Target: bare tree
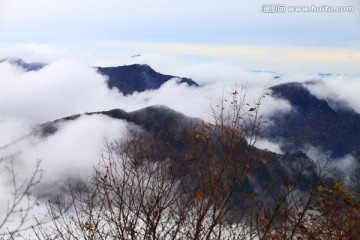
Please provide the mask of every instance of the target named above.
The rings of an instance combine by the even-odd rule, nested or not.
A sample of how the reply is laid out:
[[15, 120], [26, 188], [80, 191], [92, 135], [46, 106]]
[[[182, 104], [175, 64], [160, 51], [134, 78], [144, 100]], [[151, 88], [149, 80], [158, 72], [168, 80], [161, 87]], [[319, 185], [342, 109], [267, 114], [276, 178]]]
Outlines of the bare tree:
[[[2, 167], [2, 175], [3, 179], [7, 179], [9, 183], [6, 188], [6, 191], [11, 191], [10, 196], [6, 201], [6, 205], [2, 206], [2, 215], [0, 221], [0, 239], [13, 239], [20, 236], [25, 231], [31, 229], [31, 226], [29, 222], [33, 210], [38, 204], [37, 199], [32, 196], [31, 193], [35, 186], [40, 183], [42, 176], [42, 171], [40, 168], [40, 160], [37, 161], [34, 169], [28, 177], [20, 176], [16, 168], [16, 159], [15, 155], [11, 155], [0, 158], [0, 167]], [[4, 191], [2, 194], [6, 194]], [[6, 147], [0, 148], [5, 149]]]
[[[245, 103], [245, 93], [243, 88], [240, 93], [234, 90], [228, 99], [223, 98], [218, 105], [212, 108], [213, 122], [196, 121], [193, 125], [184, 127], [180, 140], [181, 149], [174, 148], [167, 138], [139, 130], [129, 132], [125, 141], [106, 142], [101, 160], [95, 167], [91, 177], [70, 186], [71, 195], [65, 204], [48, 204], [50, 225], [40, 225], [35, 231], [38, 239], [214, 239], [356, 239], [359, 235], [359, 204], [354, 196], [338, 182], [333, 189], [328, 188], [328, 181], [330, 161], [321, 162], [317, 167], [317, 174], [309, 173], [308, 162], [302, 160], [291, 162], [288, 170], [292, 172], [293, 179], [289, 180], [284, 176], [279, 176], [283, 184], [278, 188], [270, 188], [272, 192], [262, 195], [250, 191], [247, 185], [253, 169], [268, 166], [263, 160], [264, 151], [257, 150], [254, 146], [264, 120], [259, 111], [260, 104], [266, 93], [261, 94], [258, 100], [251, 104]], [[306, 181], [301, 184], [304, 188], [299, 187], [298, 181]], [[264, 188], [272, 184], [268, 183]], [[261, 189], [257, 191], [268, 191]]]
[[[230, 94], [230, 99], [223, 98], [217, 106], [212, 108], [213, 123], [203, 123], [195, 125], [193, 130], [189, 133], [190, 138], [188, 142], [190, 143], [191, 155], [187, 162], [188, 170], [191, 176], [192, 184], [186, 185], [191, 187], [190, 192], [197, 196], [198, 203], [194, 209], [194, 226], [188, 234], [186, 238], [193, 239], [226, 239], [230, 236], [226, 234], [232, 233], [232, 238], [245, 239], [248, 233], [244, 224], [243, 214], [237, 210], [240, 205], [246, 206], [246, 202], [250, 200], [248, 195], [243, 192], [239, 194], [240, 189], [244, 184], [246, 178], [250, 170], [259, 163], [258, 156], [254, 148], [260, 129], [264, 121], [259, 113], [259, 107], [261, 101], [265, 95], [261, 95], [258, 100], [251, 105], [245, 102], [246, 99], [244, 87], [239, 93], [236, 89]], [[236, 230], [240, 230], [236, 235]]]
[[245, 92], [243, 88], [240, 93], [234, 90], [229, 100], [223, 98], [213, 110], [213, 123], [198, 122], [184, 129], [183, 147], [175, 154], [166, 139], [139, 131], [131, 132], [125, 142], [116, 142], [106, 143], [101, 162], [94, 169], [94, 173], [90, 180], [71, 187], [71, 196], [67, 205], [49, 205], [49, 217], [53, 223], [49, 226], [42, 226], [36, 230], [37, 238], [42, 239], [111, 239], [115, 238], [126, 239], [230, 239], [246, 239], [248, 235], [241, 211], [237, 211], [240, 202], [245, 205], [246, 197], [238, 193], [251, 166], [256, 165], [255, 143], [263, 120], [259, 112], [260, 101], [266, 95], [262, 95], [251, 106], [245, 102]]
[[[259, 204], [259, 210], [256, 211], [257, 215], [253, 220], [257, 220], [258, 226], [258, 235], [260, 239], [358, 239], [360, 233], [358, 230], [360, 226], [360, 208], [359, 197], [342, 187], [342, 183], [339, 179], [334, 186], [330, 185], [334, 182], [330, 176], [334, 169], [331, 166], [331, 159], [326, 156], [325, 161], [320, 161], [317, 166], [317, 175], [311, 178], [300, 178], [310, 180], [306, 183], [307, 189], [302, 191], [297, 187], [286, 182], [282, 187], [274, 196], [272, 200]], [[295, 164], [296, 172], [299, 177], [309, 174], [304, 166], [304, 162], [300, 161]]]

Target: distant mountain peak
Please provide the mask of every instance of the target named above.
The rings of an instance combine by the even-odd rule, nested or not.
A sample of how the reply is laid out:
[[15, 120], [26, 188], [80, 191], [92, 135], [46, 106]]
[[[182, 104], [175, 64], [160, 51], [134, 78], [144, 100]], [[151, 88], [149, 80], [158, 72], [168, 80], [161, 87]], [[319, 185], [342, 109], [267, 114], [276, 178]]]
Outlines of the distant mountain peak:
[[6, 58], [4, 59], [0, 59], [0, 63], [5, 62], [7, 62], [13, 65], [16, 65], [22, 68], [26, 71], [37, 71], [44, 67], [47, 64], [39, 62], [35, 62], [29, 63], [20, 58]]
[[296, 82], [291, 82], [274, 86], [270, 88], [274, 97], [280, 98], [289, 101], [295, 110], [283, 115], [275, 115], [271, 117], [273, 124], [266, 129], [271, 133], [285, 140], [282, 144], [282, 150], [286, 152], [302, 149], [303, 146], [309, 144], [316, 147], [320, 147], [325, 152], [332, 152], [332, 157], [336, 158], [351, 154], [360, 161], [360, 115], [354, 111], [347, 108], [341, 109], [333, 109], [326, 100], [317, 98], [306, 88], [304, 84]]
[[191, 79], [187, 78], [183, 78], [175, 76], [169, 75], [165, 75], [157, 72], [148, 65], [144, 64], [133, 64], [129, 65], [114, 67], [104, 67], [106, 68], [98, 67], [97, 70], [98, 72], [108, 77], [108, 86], [111, 88], [117, 88], [118, 90], [126, 95], [131, 94], [135, 92], [142, 92], [147, 90], [158, 89], [163, 84], [169, 80], [175, 78], [179, 79], [178, 83], [185, 83], [190, 86], [194, 86], [198, 87], [199, 85]]
[[58, 124], [62, 122], [67, 122], [75, 120], [82, 116], [98, 115], [102, 115], [110, 117], [114, 119], [118, 119], [127, 121], [139, 126], [141, 126], [148, 131], [158, 131], [169, 126], [175, 127], [176, 126], [187, 125], [201, 120], [194, 118], [189, 117], [182, 113], [174, 110], [164, 105], [155, 105], [147, 107], [137, 110], [128, 112], [121, 109], [114, 109], [106, 111], [92, 112], [82, 114], [78, 114], [66, 117], [49, 122], [43, 124], [39, 126], [38, 134], [42, 136], [48, 136], [54, 134], [58, 129]]
[[288, 82], [290, 83], [285, 83], [274, 86], [270, 88], [272, 91], [272, 95], [276, 97], [285, 99], [289, 101], [294, 107], [299, 107], [297, 108], [305, 109], [309, 106], [312, 106], [319, 103], [319, 101], [322, 101], [323, 104], [328, 104], [323, 102], [325, 100], [319, 100], [317, 97], [313, 96], [310, 92], [302, 83], [296, 82]]
[[[171, 79], [176, 78], [178, 79], [177, 83], [180, 84], [185, 83], [189, 86], [200, 87], [196, 82], [189, 78], [177, 77], [177, 76], [161, 74], [162, 73], [157, 72], [148, 65], [146, 64], [130, 64], [132, 65], [127, 65], [112, 67], [95, 67], [98, 73], [102, 74], [108, 78], [107, 83], [108, 87], [117, 89], [125, 95], [134, 93], [135, 92], [142, 92], [148, 90], [152, 90], [160, 88], [162, 84], [166, 82]], [[26, 71], [37, 71], [47, 65], [44, 63], [37, 63], [39, 62], [29, 63], [25, 62], [22, 58], [8, 58], [6, 59], [0, 59], [0, 63], [6, 61], [13, 65], [16, 65], [22, 68]]]

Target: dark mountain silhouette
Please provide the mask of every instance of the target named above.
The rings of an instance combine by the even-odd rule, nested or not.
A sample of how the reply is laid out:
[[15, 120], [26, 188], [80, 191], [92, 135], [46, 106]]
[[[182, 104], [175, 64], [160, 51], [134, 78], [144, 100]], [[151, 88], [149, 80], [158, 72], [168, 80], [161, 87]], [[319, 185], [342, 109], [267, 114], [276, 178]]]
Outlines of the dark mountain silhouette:
[[[169, 75], [165, 75], [157, 72], [147, 65], [133, 64], [134, 65], [129, 65], [113, 67], [95, 67], [98, 72], [99, 73], [107, 77], [107, 84], [109, 88], [116, 88], [125, 95], [134, 93], [135, 92], [142, 92], [148, 90], [152, 90], [160, 88], [160, 86], [169, 80], [174, 78], [178, 78], [177, 83], [181, 84], [185, 83], [190, 86], [194, 86], [199, 87], [197, 83], [191, 79], [187, 78], [182, 78], [175, 76]], [[47, 65], [43, 63], [28, 63], [18, 58], [13, 59], [6, 59], [0, 60], [0, 63], [6, 61], [11, 64], [16, 65], [21, 67], [27, 71], [37, 71]]]
[[[83, 115], [104, 115], [116, 119], [124, 120], [140, 127], [154, 135], [155, 138], [160, 139], [164, 142], [170, 142], [172, 143], [170, 147], [180, 149], [184, 148], [183, 139], [185, 138], [183, 130], [202, 120], [199, 119], [191, 118], [179, 112], [177, 112], [165, 106], [157, 105], [130, 112], [119, 109], [98, 112], [86, 113]], [[74, 120], [82, 116], [81, 114], [71, 116], [67, 117], [43, 124], [39, 128], [37, 134], [45, 137], [56, 133], [60, 123]]]
[[[181, 166], [182, 160], [191, 155], [191, 143], [187, 133], [192, 130], [194, 124], [202, 123], [202, 120], [189, 117], [164, 106], [153, 106], [131, 112], [127, 112], [120, 109], [115, 109], [108, 111], [95, 112], [83, 114], [89, 116], [98, 114], [108, 116], [114, 119], [120, 119], [141, 127], [151, 135], [151, 141], [155, 141], [159, 146], [164, 148], [168, 158]], [[262, 188], [267, 189], [267, 192], [261, 192], [263, 196], [279, 189], [283, 184], [285, 177], [289, 184], [294, 184], [304, 191], [309, 187], [305, 183], [317, 177], [314, 162], [301, 152], [282, 155], [259, 149], [249, 146], [244, 139], [244, 144], [242, 149], [238, 149], [239, 160], [243, 153], [252, 154], [254, 161], [252, 162], [253, 168], [245, 180], [243, 185], [239, 187], [239, 192], [253, 192], [257, 189]], [[56, 133], [61, 124], [58, 123], [70, 123], [83, 115], [78, 114], [43, 124], [39, 127], [38, 134], [44, 138]], [[306, 165], [306, 175], [300, 175], [296, 173], [298, 165]], [[214, 149], [218, 148], [215, 145]], [[217, 154], [222, 154], [221, 151]]]
[[119, 109], [112, 109], [114, 110], [96, 112], [86, 113], [82, 115], [78, 114], [63, 118], [50, 122], [40, 125], [40, 132], [42, 136], [47, 136], [56, 133], [58, 123], [71, 121], [76, 119], [84, 115], [105, 115], [115, 119], [120, 119], [134, 124], [143, 128], [148, 131], [156, 132], [160, 132], [164, 129], [175, 128], [178, 130], [191, 124], [201, 121], [201, 119], [191, 118], [179, 112], [177, 112], [172, 109], [162, 105], [155, 105], [131, 112], [127, 112], [123, 110]]
[[332, 157], [341, 157], [350, 153], [360, 161], [360, 115], [351, 109], [346, 107], [333, 109], [326, 100], [315, 98], [303, 84], [299, 83], [287, 83], [271, 87], [272, 95], [278, 98], [284, 99], [289, 101], [294, 108], [291, 112], [281, 115], [275, 115], [270, 119], [275, 123], [266, 130], [266, 134], [271, 134], [283, 139], [282, 144], [282, 150], [289, 152], [297, 150], [307, 144], [322, 148], [325, 152], [330, 152]]
[[131, 94], [136, 91], [141, 92], [148, 90], [154, 89], [158, 89], [163, 84], [167, 81], [173, 78], [178, 78], [178, 83], [185, 83], [191, 86], [200, 86], [195, 82], [188, 78], [179, 78], [175, 76], [161, 74], [153, 70], [150, 66], [146, 65], [135, 64], [133, 65], [103, 68], [99, 67], [97, 68], [98, 72], [108, 77], [108, 86], [111, 88], [117, 88], [121, 92], [125, 94]]

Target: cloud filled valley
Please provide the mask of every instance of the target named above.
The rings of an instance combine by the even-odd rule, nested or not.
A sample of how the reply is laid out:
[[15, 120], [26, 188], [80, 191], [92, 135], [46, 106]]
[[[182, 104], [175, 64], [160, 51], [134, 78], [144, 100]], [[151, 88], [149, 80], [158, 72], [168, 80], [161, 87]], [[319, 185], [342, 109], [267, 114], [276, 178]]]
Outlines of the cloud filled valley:
[[68, 0], [58, 1], [36, 0], [0, 0], [0, 240], [101, 239], [158, 240], [204, 239], [209, 240], [321, 239], [360, 239], [360, 93], [360, 2], [356, 0], [294, 0], [281, 3], [260, 1], [231, 0], [227, 1], [189, 0], [176, 1], [154, 0], [120, 1]]
[[[20, 66], [6, 61], [0, 62], [0, 129], [2, 133], [0, 137], [0, 152], [3, 159], [13, 156], [18, 175], [27, 178], [36, 164], [36, 160], [40, 159], [43, 172], [42, 182], [34, 193], [44, 203], [55, 196], [69, 178], [78, 177], [87, 178], [100, 159], [106, 141], [110, 142], [124, 138], [126, 132], [130, 129], [145, 128], [148, 110], [144, 113], [137, 110], [155, 106], [163, 105], [190, 118], [198, 119], [211, 122], [211, 106], [216, 107], [222, 97], [227, 101], [231, 102], [231, 93], [235, 88], [239, 91], [245, 85], [246, 98], [249, 108], [256, 106], [256, 101], [265, 91], [268, 95], [263, 99], [259, 109], [259, 114], [263, 114], [268, 126], [279, 124], [287, 124], [285, 120], [291, 117], [301, 122], [297, 116], [302, 110], [303, 105], [291, 102], [292, 96], [281, 95], [282, 88], [276, 93], [274, 86], [286, 86], [291, 82], [303, 83], [301, 90], [293, 92], [303, 97], [309, 92], [310, 102], [325, 99], [324, 111], [345, 112], [354, 118], [354, 124], [358, 124], [360, 110], [357, 103], [360, 102], [356, 89], [360, 89], [358, 76], [334, 75], [323, 76], [319, 74], [280, 73], [244, 70], [237, 66], [220, 63], [205, 64], [182, 63], [178, 69], [174, 66], [170, 66], [168, 61], [164, 62], [173, 72], [160, 72], [193, 79], [200, 86], [190, 86], [185, 83], [179, 83], [179, 78], [169, 79], [158, 88], [123, 95], [116, 87], [109, 88], [108, 83], [109, 77], [98, 72], [96, 67], [77, 60], [58, 60], [45, 65], [41, 69], [28, 71]], [[292, 145], [286, 145], [287, 133], [277, 135], [269, 130], [266, 134], [261, 135], [256, 147], [280, 154], [289, 150], [293, 151]], [[335, 165], [343, 175], [358, 165], [358, 155], [353, 156], [351, 152], [345, 152], [348, 154], [336, 156], [339, 160]], [[313, 144], [305, 138], [298, 140], [296, 147], [305, 151], [307, 144], [315, 148], [319, 147], [316, 153], [309, 151], [309, 157], [315, 158], [333, 149], [322, 149], [320, 143], [315, 141]], [[12, 176], [3, 174], [0, 183], [2, 193], [11, 191], [8, 186]], [[121, 109], [128, 113], [118, 119], [105, 112], [114, 109]], [[42, 134], [44, 124], [54, 124], [56, 131], [46, 134]], [[154, 58], [146, 62], [150, 67], [158, 65], [161, 60]], [[69, 120], [63, 119], [77, 114], [82, 115]], [[4, 197], [0, 200], [5, 203], [8, 199]], [[160, 111], [157, 116], [161, 117], [164, 113]], [[318, 121], [316, 116], [309, 121]], [[269, 138], [269, 133], [276, 135]], [[88, 114], [98, 112], [100, 114]]]
[[[280, 78], [273, 78], [279, 75], [271, 72], [251, 71], [245, 71], [238, 68], [214, 63], [214, 65], [189, 65], [185, 77], [190, 77], [201, 85], [201, 87], [190, 87], [186, 84], [177, 84], [176, 79], [165, 82], [159, 89], [136, 92], [130, 95], [124, 95], [115, 88], [109, 89], [106, 83], [107, 77], [98, 73], [95, 68], [78, 61], [60, 60], [47, 65], [37, 71], [27, 71], [19, 66], [5, 61], [0, 64], [1, 94], [0, 111], [2, 133], [0, 144], [5, 145], [34, 131], [37, 125], [76, 114], [82, 114], [87, 112], [104, 111], [117, 108], [127, 111], [133, 111], [155, 105], [165, 105], [188, 116], [202, 119], [206, 121], [211, 119], [210, 107], [218, 104], [221, 97], [228, 97], [229, 93], [236, 87], [246, 86], [246, 101], [252, 104], [266, 88], [283, 83], [292, 82], [304, 82], [310, 92], [319, 98], [335, 103], [342, 102], [359, 113], [358, 104], [358, 95], [355, 90], [359, 88], [357, 78], [352, 76], [330, 76], [322, 77], [317, 75], [282, 74]], [[35, 147], [32, 151], [31, 158], [36, 159], [40, 158], [44, 163], [59, 162], [62, 157], [57, 156], [55, 161], [42, 152], [46, 149], [54, 154], [81, 152], [83, 144], [81, 138], [88, 139], [87, 134], [92, 131], [81, 130], [73, 136], [78, 136], [79, 140], [69, 139], [72, 143], [67, 145], [66, 133], [57, 140], [51, 140], [59, 134], [48, 138], [36, 140], [36, 136], [29, 137], [13, 145], [17, 152], [23, 150], [15, 145], [25, 144], [29, 146], [50, 144], [51, 147]], [[107, 137], [113, 139], [121, 136], [121, 130], [114, 132], [109, 129], [117, 129], [110, 120], [98, 118], [93, 120], [89, 116], [84, 118], [84, 125], [101, 133], [91, 148], [101, 147], [101, 142]], [[264, 99], [259, 111], [271, 122], [271, 116], [296, 111], [287, 100], [270, 96]], [[63, 126], [74, 130], [83, 124], [77, 124], [80, 119]], [[86, 155], [79, 157], [78, 161], [82, 162]], [[274, 151], [279, 152], [278, 146], [273, 146]], [[272, 149], [264, 139], [262, 143]], [[106, 131], [106, 120], [110, 126]], [[69, 147], [69, 151], [65, 151], [65, 146]], [[203, 76], [199, 76], [200, 72], [203, 72]], [[61, 150], [57, 150], [57, 143]], [[181, 75], [180, 71], [175, 73]], [[84, 153], [89, 151], [84, 149]]]

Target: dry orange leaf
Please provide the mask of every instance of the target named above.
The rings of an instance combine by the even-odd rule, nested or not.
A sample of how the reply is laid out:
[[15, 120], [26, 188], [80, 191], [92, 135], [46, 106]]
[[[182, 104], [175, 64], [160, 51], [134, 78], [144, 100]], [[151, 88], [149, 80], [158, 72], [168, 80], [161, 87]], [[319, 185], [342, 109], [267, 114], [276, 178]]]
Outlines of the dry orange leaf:
[[199, 192], [198, 191], [196, 194], [196, 198], [199, 202], [201, 198], [201, 196]]

